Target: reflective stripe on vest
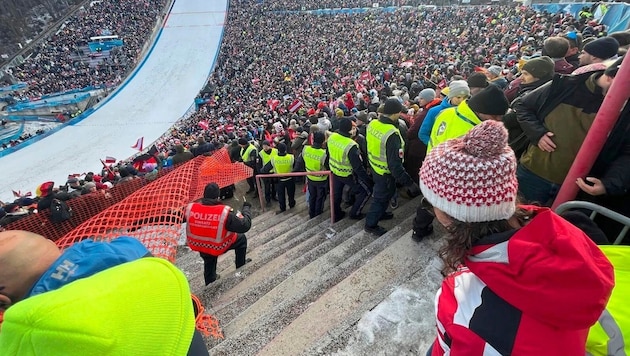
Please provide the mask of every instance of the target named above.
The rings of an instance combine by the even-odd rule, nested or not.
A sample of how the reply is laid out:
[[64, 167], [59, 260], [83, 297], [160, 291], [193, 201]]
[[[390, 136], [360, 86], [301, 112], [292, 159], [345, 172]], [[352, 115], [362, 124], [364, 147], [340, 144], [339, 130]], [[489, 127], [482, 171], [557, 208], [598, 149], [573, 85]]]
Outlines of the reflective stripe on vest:
[[353, 147], [358, 145], [355, 141], [348, 137], [346, 137], [337, 133], [333, 133], [329, 138], [327, 142], [327, 146], [329, 154], [329, 166], [332, 173], [340, 177], [347, 177], [351, 175], [353, 171], [352, 166], [348, 157], [349, 152]]
[[[311, 146], [305, 146], [303, 152], [303, 158], [305, 163], [306, 171], [309, 172], [320, 171], [324, 170], [326, 158], [326, 151], [322, 148], [314, 148]], [[328, 177], [325, 175], [307, 175], [308, 179], [315, 181], [325, 181]]]
[[481, 122], [473, 111], [469, 107], [466, 100], [460, 104], [460, 105], [443, 110], [438, 116], [432, 130], [429, 143], [427, 146], [427, 154], [436, 146], [448, 140], [463, 136], [466, 133], [473, 127], [477, 125]]
[[235, 232], [228, 231], [225, 227], [231, 208], [225, 205], [214, 205], [210, 206], [197, 203], [192, 203], [187, 206], [186, 212], [187, 226], [187, 243], [192, 250], [206, 253], [214, 256], [218, 256], [224, 253], [234, 242], [237, 236]]
[[386, 149], [387, 141], [391, 135], [398, 134], [401, 145], [400, 150], [404, 151], [404, 142], [398, 128], [392, 124], [386, 124], [378, 120], [372, 120], [368, 126], [366, 134], [368, 156], [368, 160], [374, 172], [380, 175], [391, 174], [387, 161], [387, 151]]
[[268, 153], [263, 150], [262, 149], [259, 153], [260, 158], [261, 157], [263, 167], [268, 163], [270, 162], [272, 157], [276, 155], [277, 155], [277, 150], [276, 148], [272, 148], [270, 152], [271, 153]]
[[276, 155], [271, 158], [271, 162], [277, 174], [288, 173], [292, 172], [292, 169], [294, 161], [294, 156], [291, 154], [287, 154], [283, 156]]
[[248, 162], [252, 160], [251, 158], [251, 154], [252, 150], [255, 150], [255, 147], [251, 144], [249, 144], [246, 148], [242, 148], [241, 151], [241, 157], [243, 161], [244, 162]]
[[627, 266], [630, 261], [630, 246], [611, 245], [599, 246], [614, 268], [615, 274], [615, 285], [605, 310], [601, 314], [597, 322], [590, 328], [586, 345], [587, 355], [600, 356], [617, 355], [621, 356], [630, 355], [630, 344], [625, 343], [625, 338], [630, 339], [630, 316], [627, 312], [627, 296], [630, 289], [630, 271]]

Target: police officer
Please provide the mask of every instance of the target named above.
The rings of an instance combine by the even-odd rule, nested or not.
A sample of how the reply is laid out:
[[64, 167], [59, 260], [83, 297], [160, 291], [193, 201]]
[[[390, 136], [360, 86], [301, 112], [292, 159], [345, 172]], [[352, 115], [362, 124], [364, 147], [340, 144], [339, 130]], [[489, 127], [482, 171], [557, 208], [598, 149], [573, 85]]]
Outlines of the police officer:
[[[291, 173], [293, 170], [295, 163], [294, 155], [287, 153], [287, 147], [285, 143], [279, 143], [277, 147], [278, 152], [276, 156], [272, 156], [271, 161], [264, 166], [262, 172], [267, 173], [273, 170], [276, 174]], [[289, 208], [293, 208], [296, 204], [295, 197], [295, 183], [292, 177], [279, 177], [276, 186], [276, 190], [278, 197], [279, 209], [276, 214], [283, 213], [286, 209], [286, 202], [285, 193], [288, 198]]]
[[339, 129], [328, 138], [327, 145], [330, 169], [333, 174], [333, 181], [335, 222], [344, 218], [346, 213], [341, 210], [342, 195], [344, 186], [348, 186], [351, 193], [355, 193], [355, 200], [349, 214], [352, 219], [362, 219], [364, 216], [361, 211], [369, 198], [371, 190], [372, 182], [363, 166], [357, 142], [352, 139], [353, 133], [356, 129], [351, 120], [347, 118], [342, 118], [339, 122]]
[[205, 187], [203, 198], [200, 203], [195, 202], [187, 205], [185, 217], [187, 222], [187, 244], [193, 250], [199, 252], [204, 262], [204, 277], [206, 286], [221, 277], [216, 272], [217, 258], [228, 250], [235, 249], [235, 264], [238, 269], [252, 259], [246, 259], [247, 239], [244, 233], [251, 228], [251, 204], [247, 202], [243, 203], [242, 211], [236, 211], [220, 202], [220, 187], [215, 183], [210, 183]]
[[[325, 134], [321, 132], [315, 132], [313, 135], [313, 146], [305, 146], [298, 162], [299, 168], [303, 164], [306, 171], [311, 172], [322, 171], [327, 170], [327, 166], [328, 156], [326, 151], [322, 146], [325, 140]], [[327, 175], [307, 175], [307, 183], [309, 195], [309, 213], [310, 219], [322, 214], [325, 200], [328, 189], [329, 183]]]
[[239, 146], [241, 147], [240, 154], [241, 159], [244, 164], [253, 169], [254, 173], [252, 177], [247, 177], [247, 182], [249, 186], [247, 193], [256, 193], [253, 195], [257, 196], [257, 193], [255, 183], [255, 178], [258, 169], [257, 164], [258, 153], [256, 148], [253, 144], [249, 142], [244, 138], [240, 138], [238, 141]]
[[396, 182], [405, 187], [408, 196], [412, 198], [417, 196], [421, 193], [418, 185], [411, 178], [403, 166], [404, 141], [398, 128], [397, 123], [401, 112], [404, 108], [401, 102], [396, 98], [389, 98], [384, 103], [383, 112], [377, 120], [372, 120], [368, 126], [367, 131], [368, 160], [373, 171], [374, 186], [371, 205], [366, 217], [365, 231], [379, 236], [384, 234], [386, 230], [378, 224], [379, 220], [393, 219], [393, 214], [385, 211], [396, 191]]
[[[269, 141], [266, 140], [261, 143], [262, 149], [259, 153], [260, 160], [259, 161], [259, 171], [262, 171], [263, 167], [270, 162], [273, 156], [277, 155], [277, 148], [272, 148]], [[275, 181], [277, 180], [274, 178], [263, 178], [262, 182], [264, 189], [264, 195], [267, 206], [270, 204], [272, 199], [276, 200]]]

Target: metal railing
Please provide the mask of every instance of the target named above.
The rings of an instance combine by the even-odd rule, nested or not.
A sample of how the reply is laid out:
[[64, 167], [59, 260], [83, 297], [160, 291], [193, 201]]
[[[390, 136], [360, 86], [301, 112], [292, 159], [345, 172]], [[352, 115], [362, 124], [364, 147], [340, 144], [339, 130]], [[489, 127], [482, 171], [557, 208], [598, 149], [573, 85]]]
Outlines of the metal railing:
[[265, 212], [265, 206], [263, 201], [264, 195], [264, 187], [261, 183], [262, 178], [273, 178], [292, 177], [312, 175], [327, 175], [329, 183], [329, 195], [330, 205], [331, 223], [335, 223], [334, 202], [334, 196], [332, 176], [332, 171], [315, 171], [313, 172], [295, 172], [279, 174], [259, 174], [255, 176], [259, 199], [262, 211]]
[[592, 220], [599, 214], [618, 222], [625, 226], [618, 235], [612, 245], [619, 245], [627, 233], [630, 229], [630, 218], [626, 216], [596, 204], [590, 202], [580, 201], [569, 201], [558, 206], [555, 211], [558, 215], [569, 210], [582, 209], [591, 210], [590, 219]]

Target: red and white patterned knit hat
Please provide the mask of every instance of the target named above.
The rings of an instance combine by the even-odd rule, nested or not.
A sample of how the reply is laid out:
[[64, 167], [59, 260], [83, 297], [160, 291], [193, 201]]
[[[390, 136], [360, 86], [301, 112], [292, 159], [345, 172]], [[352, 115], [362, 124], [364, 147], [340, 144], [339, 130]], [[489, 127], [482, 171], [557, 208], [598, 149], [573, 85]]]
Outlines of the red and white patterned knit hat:
[[464, 136], [444, 142], [433, 149], [427, 156], [420, 171], [420, 187], [425, 198], [434, 206], [457, 220], [464, 222], [482, 222], [508, 219], [514, 214], [518, 184], [516, 177], [517, 162], [514, 153], [507, 143], [508, 133], [502, 122], [488, 120], [474, 127]]

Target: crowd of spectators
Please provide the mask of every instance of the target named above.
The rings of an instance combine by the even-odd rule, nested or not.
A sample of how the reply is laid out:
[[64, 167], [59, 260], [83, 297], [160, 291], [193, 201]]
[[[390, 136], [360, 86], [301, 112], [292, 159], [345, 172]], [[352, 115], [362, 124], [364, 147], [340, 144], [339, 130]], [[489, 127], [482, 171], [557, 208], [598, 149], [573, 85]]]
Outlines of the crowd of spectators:
[[[552, 36], [579, 38], [579, 47], [592, 38], [606, 35], [605, 27], [588, 18], [576, 18], [566, 14], [537, 13], [531, 8], [519, 6], [424, 8], [402, 8], [394, 12], [371, 11], [359, 14], [318, 15], [305, 13], [284, 13], [267, 10], [294, 9], [283, 2], [233, 0], [230, 4], [223, 40], [215, 67], [199, 97], [201, 104], [193, 115], [182, 120], [156, 141], [151, 157], [147, 161], [122, 162], [96, 176], [102, 181], [96, 191], [105, 191], [106, 187], [145, 174], [154, 174], [157, 169], [186, 161], [197, 155], [210, 154], [216, 149], [227, 146], [236, 161], [240, 156], [239, 138], [258, 143], [269, 141], [272, 146], [282, 141], [297, 154], [315, 127], [323, 131], [334, 131], [339, 118], [352, 117], [360, 126], [376, 116], [379, 105], [388, 97], [398, 96], [409, 110], [403, 125], [409, 127], [428, 101], [421, 102], [421, 94], [430, 89], [438, 93], [452, 81], [470, 78], [475, 71], [483, 72], [489, 82], [504, 82], [508, 91], [518, 74], [523, 61], [540, 56], [546, 39]], [[79, 33], [87, 33], [83, 38], [98, 34], [107, 23], [112, 33], [124, 33], [126, 14], [133, 13], [143, 31], [138, 30], [136, 41], [125, 39], [124, 52], [130, 60], [135, 58], [162, 3], [133, 1], [128, 12], [117, 10], [119, 18], [101, 22], [103, 14], [96, 18], [89, 17], [91, 9], [86, 10], [84, 26], [68, 27], [43, 47], [51, 55], [72, 50], [71, 39]], [[20, 68], [25, 78], [37, 78], [41, 93], [68, 89], [73, 80], [58, 80], [58, 66], [48, 66], [49, 70], [38, 73], [28, 73], [24, 69], [40, 67], [33, 62]], [[91, 77], [89, 72], [70, 71], [87, 83], [96, 84], [102, 80], [101, 76]], [[328, 7], [327, 1], [307, 3], [318, 8]], [[137, 11], [145, 5], [152, 11], [140, 15]], [[299, 106], [298, 110], [288, 110], [293, 105]], [[69, 176], [68, 187], [74, 178]]]
[[[116, 85], [132, 70], [137, 63], [144, 45], [152, 31], [160, 15], [164, 13], [165, 0], [132, 0], [128, 1], [93, 1], [71, 16], [53, 36], [36, 45], [32, 56], [20, 65], [9, 70], [17, 80], [27, 82], [30, 87], [21, 95], [31, 98], [35, 98], [45, 94], [57, 93], [73, 89], [81, 89], [89, 86]], [[110, 56], [96, 65], [90, 65], [90, 54], [87, 47], [90, 37], [108, 34], [116, 35], [123, 39], [124, 45], [112, 52]]]
[[257, 4], [263, 11], [293, 11], [308, 10], [327, 9], [350, 8], [369, 8], [376, 4], [380, 7], [399, 6], [418, 6], [432, 4], [432, 1], [418, 0], [386, 0], [382, 1], [372, 0], [343, 0], [339, 1], [329, 0], [310, 1], [306, 0], [299, 0], [297, 1], [287, 0], [281, 1], [258, 1]]
[[[303, 13], [286, 14], [265, 12], [248, 1], [233, 1], [229, 13], [223, 42], [216, 66], [201, 96], [206, 102], [197, 113], [175, 128], [174, 138], [194, 142], [199, 135], [203, 135], [213, 142], [231, 138], [230, 131], [243, 127], [255, 138], [277, 121], [282, 121], [286, 128], [292, 115], [286, 109], [296, 98], [303, 102], [302, 116], [322, 102], [330, 105], [347, 92], [368, 102], [380, 102], [390, 90], [390, 83], [408, 92], [407, 97], [415, 98], [423, 88], [445, 87], [454, 75], [468, 77], [476, 68], [499, 68], [499, 77], [513, 79], [520, 59], [540, 54], [544, 39], [551, 35], [580, 30], [587, 27], [587, 22], [566, 15], [537, 13], [531, 8], [510, 6], [425, 9], [404, 9], [391, 13], [374, 11], [362, 14], [317, 15]], [[166, 146], [173, 138], [171, 132], [162, 141]], [[203, 129], [198, 122], [209, 123], [210, 130]], [[275, 110], [270, 109], [273, 100], [280, 101]], [[509, 51], [514, 44], [518, 45], [517, 50]]]

